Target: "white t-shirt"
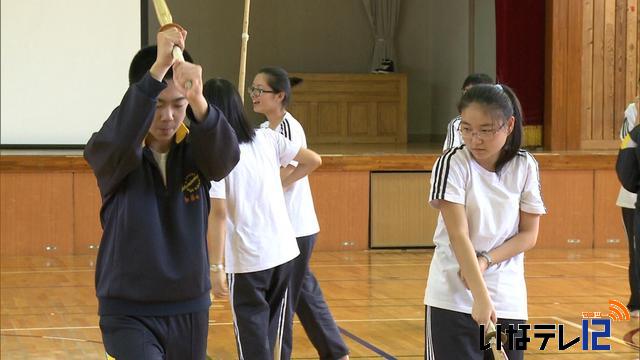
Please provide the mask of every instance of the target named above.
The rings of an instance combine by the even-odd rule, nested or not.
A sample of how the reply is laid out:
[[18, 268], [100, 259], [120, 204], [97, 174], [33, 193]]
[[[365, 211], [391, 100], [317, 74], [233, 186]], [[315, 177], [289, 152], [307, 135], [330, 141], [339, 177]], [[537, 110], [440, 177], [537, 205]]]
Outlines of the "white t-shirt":
[[[315, 210], [308, 177], [306, 176], [290, 186], [285, 192], [285, 198], [289, 216], [297, 238], [318, 233], [320, 229]], [[282, 121], [275, 130], [300, 147], [307, 148], [306, 136], [302, 126], [290, 113], [286, 112]], [[261, 124], [261, 128], [269, 128], [269, 123], [268, 121]], [[297, 166], [297, 162], [291, 160], [290, 165]]]
[[[518, 233], [520, 211], [535, 214], [542, 214], [546, 212], [541, 196], [538, 168], [537, 162], [531, 154], [523, 150], [519, 151], [516, 157], [504, 165], [499, 175], [482, 168], [472, 157], [466, 146], [452, 148], [439, 157], [434, 166], [431, 179], [430, 204], [435, 207], [439, 207], [439, 199], [465, 205], [471, 242], [476, 251], [491, 251]], [[454, 254], [442, 216], [439, 216], [434, 238], [436, 249], [431, 263], [424, 301], [426, 305], [471, 314], [473, 302], [472, 294], [464, 285], [458, 276], [459, 266]], [[483, 275], [491, 298], [499, 318], [516, 319], [527, 319], [527, 294], [524, 276], [524, 254], [522, 253], [507, 260], [491, 266]]]
[[[622, 140], [628, 135], [635, 126], [638, 115], [638, 110], [633, 102], [625, 109], [625, 116], [620, 132], [620, 139]], [[621, 186], [616, 203], [617, 206], [628, 208], [635, 209], [635, 205], [637, 198], [636, 194], [628, 191]]]
[[168, 156], [168, 152], [164, 153], [158, 152], [150, 148], [150, 149], [157, 164], [161, 173], [163, 181], [166, 187], [166, 165]]
[[288, 218], [279, 171], [280, 166], [288, 164], [297, 154], [300, 148], [280, 135], [270, 130], [257, 129], [253, 142], [240, 144], [240, 161], [226, 178], [218, 182], [213, 182], [209, 197], [219, 199], [226, 199], [227, 211], [227, 222], [225, 248], [225, 265], [227, 273], [245, 273], [266, 270], [290, 261], [299, 254], [296, 238]]
[[461, 121], [461, 116], [457, 116], [448, 123], [447, 128], [447, 132], [445, 141], [443, 147], [443, 152], [451, 148], [460, 146], [465, 143], [459, 133], [458, 129]]

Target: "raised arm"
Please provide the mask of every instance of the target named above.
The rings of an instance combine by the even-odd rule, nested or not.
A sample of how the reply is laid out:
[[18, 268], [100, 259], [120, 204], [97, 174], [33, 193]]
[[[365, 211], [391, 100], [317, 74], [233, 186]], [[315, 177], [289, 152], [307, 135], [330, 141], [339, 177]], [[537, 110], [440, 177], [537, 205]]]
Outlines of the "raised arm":
[[112, 113], [99, 131], [92, 135], [84, 150], [84, 156], [95, 173], [102, 196], [105, 197], [113, 191], [129, 172], [136, 168], [142, 162], [142, 143], [151, 125], [154, 115], [158, 95], [167, 85], [154, 79], [147, 73], [140, 81], [131, 85], [125, 94], [119, 106]]
[[[236, 134], [220, 110], [216, 107], [208, 104], [202, 93], [203, 88], [202, 69], [199, 65], [184, 62], [174, 64], [174, 82], [178, 88], [184, 95], [189, 103], [188, 116], [192, 119], [189, 138], [192, 145], [192, 154], [197, 166], [207, 180], [219, 181], [228, 175], [235, 166], [239, 160], [240, 153]], [[188, 89], [183, 86], [188, 82], [192, 86]]]
[[119, 106], [115, 109], [99, 131], [93, 134], [84, 150], [84, 156], [96, 175], [101, 193], [104, 198], [113, 192], [124, 178], [142, 162], [142, 143], [148, 132], [153, 120], [159, 95], [168, 85], [162, 81], [174, 61], [171, 52], [174, 46], [184, 47], [186, 32], [173, 28], [157, 34], [157, 48], [156, 59], [142, 79], [130, 85]]

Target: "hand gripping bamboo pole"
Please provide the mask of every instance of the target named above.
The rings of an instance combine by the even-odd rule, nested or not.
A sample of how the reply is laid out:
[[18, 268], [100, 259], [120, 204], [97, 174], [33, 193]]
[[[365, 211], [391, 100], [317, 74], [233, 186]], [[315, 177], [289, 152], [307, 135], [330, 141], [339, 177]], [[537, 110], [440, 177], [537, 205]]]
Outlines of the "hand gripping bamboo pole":
[[[165, 0], [153, 0], [153, 2], [158, 21], [162, 29], [164, 27], [173, 25], [179, 28], [182, 28], [178, 25], [173, 23], [173, 19]], [[182, 50], [177, 46], [173, 46], [172, 52], [173, 58], [179, 61], [183, 62], [185, 61], [183, 55]], [[185, 89], [190, 89], [192, 85], [190, 80], [185, 83]]]

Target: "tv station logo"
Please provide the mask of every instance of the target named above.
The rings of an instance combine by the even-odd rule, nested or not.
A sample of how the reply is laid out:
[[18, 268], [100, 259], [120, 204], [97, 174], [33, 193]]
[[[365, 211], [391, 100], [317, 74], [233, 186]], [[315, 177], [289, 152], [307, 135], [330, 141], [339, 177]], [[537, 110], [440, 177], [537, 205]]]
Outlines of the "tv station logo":
[[[532, 337], [536, 339], [543, 339], [538, 350], [546, 350], [553, 338], [557, 344], [557, 350], [564, 351], [579, 343], [583, 351], [608, 351], [612, 348], [610, 344], [603, 344], [603, 340], [611, 337], [611, 330], [612, 322], [631, 321], [630, 313], [626, 306], [617, 300], [609, 300], [609, 314], [593, 311], [582, 311], [581, 336], [571, 339], [565, 338], [565, 324], [523, 324], [504, 326], [496, 324], [496, 332], [503, 335], [495, 337], [495, 348], [500, 351], [503, 347], [510, 350], [527, 350]], [[485, 338], [485, 326], [480, 324], [480, 350], [488, 350], [494, 345], [487, 342]]]

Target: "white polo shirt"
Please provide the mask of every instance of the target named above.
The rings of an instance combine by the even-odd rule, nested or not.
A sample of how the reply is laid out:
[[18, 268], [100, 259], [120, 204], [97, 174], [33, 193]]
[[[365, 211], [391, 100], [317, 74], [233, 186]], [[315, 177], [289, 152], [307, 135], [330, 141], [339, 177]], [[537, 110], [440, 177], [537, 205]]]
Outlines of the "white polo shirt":
[[[541, 196], [538, 167], [536, 159], [529, 153], [521, 149], [515, 158], [505, 164], [499, 175], [482, 168], [472, 157], [466, 147], [464, 145], [449, 150], [439, 157], [434, 166], [431, 179], [430, 204], [437, 208], [441, 199], [465, 206], [471, 242], [476, 251], [488, 251], [501, 245], [518, 232], [520, 211], [535, 214], [542, 214], [546, 212]], [[471, 314], [473, 302], [472, 294], [464, 285], [458, 275], [459, 265], [453, 252], [443, 218], [439, 215], [434, 241], [436, 248], [430, 268], [424, 303], [430, 306]], [[527, 294], [524, 273], [523, 253], [490, 267], [482, 274], [499, 318], [516, 319], [527, 319]]]
[[279, 170], [281, 166], [289, 164], [299, 151], [300, 147], [289, 141], [279, 134], [271, 130], [257, 129], [253, 142], [240, 144], [240, 161], [226, 178], [218, 182], [212, 182], [210, 198], [225, 199], [228, 210], [225, 247], [225, 267], [227, 273], [245, 273], [266, 270], [290, 261], [300, 253], [293, 229], [288, 218]]
[[[285, 198], [289, 216], [297, 238], [318, 233], [320, 229], [315, 210], [308, 177], [306, 176], [290, 186], [285, 192]], [[283, 120], [275, 130], [300, 147], [307, 148], [307, 143], [305, 133], [301, 124], [289, 113], [285, 112]], [[269, 128], [269, 123], [268, 121], [261, 124], [261, 128]], [[291, 161], [290, 165], [297, 166], [297, 162]]]

